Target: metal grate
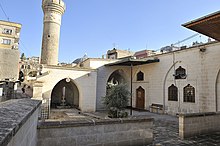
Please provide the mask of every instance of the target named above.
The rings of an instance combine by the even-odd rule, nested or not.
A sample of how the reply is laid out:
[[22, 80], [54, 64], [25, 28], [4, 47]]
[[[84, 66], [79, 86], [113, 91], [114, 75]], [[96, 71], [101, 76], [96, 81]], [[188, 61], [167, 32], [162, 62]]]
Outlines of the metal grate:
[[42, 101], [41, 110], [41, 114], [40, 118], [41, 120], [48, 119], [49, 119], [50, 109], [50, 100], [48, 99], [43, 99]]

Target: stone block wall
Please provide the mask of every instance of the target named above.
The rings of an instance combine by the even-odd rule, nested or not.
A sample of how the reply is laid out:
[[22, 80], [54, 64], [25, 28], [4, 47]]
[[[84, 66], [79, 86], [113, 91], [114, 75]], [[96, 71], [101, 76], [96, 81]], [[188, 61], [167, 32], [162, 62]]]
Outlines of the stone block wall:
[[153, 119], [144, 117], [146, 118], [136, 118], [119, 120], [119, 119], [108, 120], [86, 121], [82, 121], [78, 122], [74, 121], [67, 121], [47, 122], [41, 123], [38, 128], [38, 146], [58, 146], [62, 145], [63, 146], [111, 146], [142, 146], [151, 143], [153, 139], [153, 133], [152, 129], [153, 123]]
[[5, 49], [1, 48], [0, 51], [0, 59], [1, 57], [0, 64], [0, 80], [3, 80], [7, 78], [12, 79], [13, 77], [16, 81], [18, 79], [19, 69], [18, 70], [19, 56], [19, 50], [7, 49]]
[[21, 99], [17, 100], [9, 100], [5, 102], [0, 103], [0, 145], [3, 146], [35, 146], [37, 141], [37, 126], [39, 110], [39, 107], [41, 103], [40, 101], [28, 99]]
[[183, 139], [188, 137], [195, 136], [201, 134], [207, 133], [216, 132], [220, 131], [220, 122], [219, 124], [220, 118], [220, 113], [215, 113], [210, 112], [212, 113], [202, 113], [184, 114], [180, 114], [179, 117], [179, 136]]

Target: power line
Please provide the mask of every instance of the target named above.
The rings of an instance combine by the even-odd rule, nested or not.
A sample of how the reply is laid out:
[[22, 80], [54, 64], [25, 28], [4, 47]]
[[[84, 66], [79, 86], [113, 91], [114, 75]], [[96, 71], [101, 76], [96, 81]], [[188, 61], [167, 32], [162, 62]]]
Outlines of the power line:
[[193, 35], [186, 38], [171, 45], [175, 45], [174, 46], [186, 41], [190, 39], [199, 35], [199, 33], [195, 33], [197, 34], [193, 34]]
[[22, 45], [25, 50], [27, 50], [27, 51], [30, 55], [31, 57], [32, 55], [30, 51], [29, 51], [21, 39], [20, 40], [20, 44]]
[[[0, 7], [5, 16], [8, 22], [9, 20], [9, 18], [7, 14], [6, 13], [6, 12], [3, 7], [1, 3], [0, 2]], [[24, 44], [24, 43], [19, 36], [20, 43], [27, 52], [32, 56], [31, 54]], [[22, 49], [21, 45], [19, 48], [22, 50], [23, 50], [23, 52], [25, 51]], [[11, 27], [12, 27], [12, 26], [11, 25]]]
[[9, 21], [9, 17], [8, 16], [4, 10], [2, 4], [0, 2], [0, 7], [5, 16], [7, 20], [8, 21]]

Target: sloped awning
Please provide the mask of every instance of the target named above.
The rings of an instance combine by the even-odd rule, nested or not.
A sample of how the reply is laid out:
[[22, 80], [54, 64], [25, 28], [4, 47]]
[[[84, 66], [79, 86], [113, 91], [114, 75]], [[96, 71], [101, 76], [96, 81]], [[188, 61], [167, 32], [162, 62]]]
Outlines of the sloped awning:
[[187, 28], [195, 31], [205, 35], [214, 39], [220, 41], [220, 11], [218, 11], [216, 12], [205, 16], [183, 24], [181, 25]]
[[140, 59], [126, 58], [127, 59], [120, 60], [116, 62], [104, 65], [107, 66], [132, 66], [130, 65], [134, 66], [146, 64], [153, 63], [161, 61], [160, 60], [156, 58], [157, 59]]

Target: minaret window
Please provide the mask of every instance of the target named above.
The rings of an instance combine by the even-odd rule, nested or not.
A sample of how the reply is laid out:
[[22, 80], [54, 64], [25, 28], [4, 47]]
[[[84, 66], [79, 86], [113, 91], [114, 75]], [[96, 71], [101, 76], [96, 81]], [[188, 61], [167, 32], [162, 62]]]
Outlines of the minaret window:
[[173, 84], [169, 87], [168, 88], [168, 100], [171, 101], [178, 101], [178, 88]]
[[195, 88], [189, 84], [188, 85], [184, 87], [183, 92], [184, 90], [184, 102], [195, 102]]
[[186, 70], [180, 66], [178, 66], [180, 67], [175, 70], [175, 76], [174, 74], [175, 78], [176, 79], [186, 79]]
[[143, 81], [144, 79], [144, 73], [140, 71], [137, 73], [137, 81]]

